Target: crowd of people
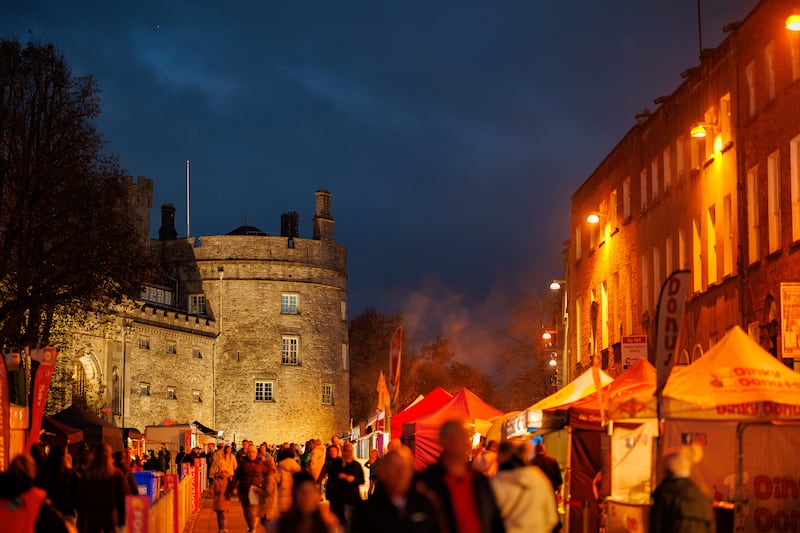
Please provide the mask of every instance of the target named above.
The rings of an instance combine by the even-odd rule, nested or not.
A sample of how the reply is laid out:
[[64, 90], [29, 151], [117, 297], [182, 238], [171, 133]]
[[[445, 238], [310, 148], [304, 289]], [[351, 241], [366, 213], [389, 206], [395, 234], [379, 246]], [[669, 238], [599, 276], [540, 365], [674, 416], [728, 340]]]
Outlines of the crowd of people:
[[[398, 440], [390, 442], [385, 456], [372, 449], [365, 466], [355, 460], [354, 445], [335, 436], [326, 445], [319, 439], [307, 441], [304, 447], [288, 443], [274, 447], [243, 441], [241, 447], [220, 445], [209, 458], [213, 507], [217, 514], [219, 532], [226, 531], [226, 518], [229, 512], [242, 512], [249, 531], [263, 530], [273, 533], [302, 531], [326, 533], [339, 532], [357, 533], [430, 532], [496, 533], [517, 531], [551, 533], [559, 527], [555, 495], [561, 483], [560, 470], [541, 460], [547, 457], [542, 446], [534, 459], [546, 465], [542, 468], [531, 463], [532, 450], [523, 444], [489, 442], [484, 448], [472, 450], [470, 434], [461, 419], [444, 423], [440, 431], [441, 456], [438, 462], [421, 472], [415, 472], [413, 452]], [[369, 484], [363, 498], [360, 488], [368, 479]]]
[[[176, 455], [176, 464], [200, 458], [206, 459], [219, 532], [227, 532], [226, 519], [235, 501], [241, 509], [249, 531], [317, 533], [492, 533], [515, 532], [554, 533], [560, 529], [556, 496], [562, 483], [560, 467], [541, 443], [531, 450], [529, 442], [489, 442], [473, 450], [470, 433], [462, 420], [446, 421], [439, 430], [440, 458], [421, 472], [416, 472], [413, 452], [399, 440], [393, 440], [383, 456], [373, 449], [364, 467], [355, 458], [353, 444], [334, 436], [327, 446], [317, 439], [300, 446], [288, 443], [278, 446], [243, 441], [241, 447], [220, 444], [208, 454], [200, 448]], [[136, 457], [131, 463], [105, 443], [91, 450], [85, 447], [73, 458], [64, 446], [33, 446], [28, 454], [17, 455], [0, 475], [0, 523], [16, 532], [112, 533], [125, 525], [125, 495], [139, 493], [131, 468], [140, 468]], [[688, 477], [693, 459], [684, 449], [665, 455], [665, 479], [655, 492], [650, 519], [650, 531], [713, 531], [713, 520], [708, 500]], [[151, 463], [155, 470], [170, 470], [169, 452], [163, 444]], [[365, 483], [365, 467], [368, 471], [369, 486], [363, 498], [359, 488]]]
[[46, 452], [44, 446], [35, 443], [28, 454], [20, 454], [13, 458], [5, 472], [0, 473], [0, 519], [5, 531], [15, 532], [60, 533], [64, 532], [97, 533], [112, 533], [125, 525], [125, 495], [138, 493], [138, 487], [129, 467], [129, 463], [121, 452], [113, 452], [109, 444], [102, 444], [90, 451], [88, 447], [77, 452], [74, 467], [72, 456], [64, 446], [52, 445]]

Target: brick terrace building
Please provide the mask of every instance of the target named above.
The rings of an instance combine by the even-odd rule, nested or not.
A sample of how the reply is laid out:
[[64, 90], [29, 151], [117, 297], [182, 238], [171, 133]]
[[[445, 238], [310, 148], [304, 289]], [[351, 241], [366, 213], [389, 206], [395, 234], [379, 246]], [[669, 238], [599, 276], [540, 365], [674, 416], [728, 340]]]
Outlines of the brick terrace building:
[[[657, 99], [658, 109], [638, 115], [636, 124], [572, 196], [571, 217], [572, 232], [567, 262], [570, 367], [577, 373], [586, 368], [594, 357], [602, 357], [602, 366], [614, 374], [622, 370], [621, 337], [629, 335], [648, 335], [650, 350], [655, 332], [655, 311], [662, 283], [671, 272], [681, 269], [691, 270], [689, 295], [680, 348], [686, 362], [711, 347], [732, 325], [740, 325], [771, 352], [791, 365], [800, 355], [796, 329], [800, 330], [800, 300], [792, 284], [800, 282], [800, 111], [800, 34], [787, 30], [784, 22], [798, 4], [789, 0], [765, 0], [742, 21], [725, 27], [729, 35], [716, 50], [704, 50], [699, 65], [681, 73], [685, 81], [670, 95]], [[587, 214], [598, 213], [599, 224], [587, 223]], [[694, 136], [700, 126], [707, 132], [705, 137]], [[781, 290], [785, 292], [781, 310]]]

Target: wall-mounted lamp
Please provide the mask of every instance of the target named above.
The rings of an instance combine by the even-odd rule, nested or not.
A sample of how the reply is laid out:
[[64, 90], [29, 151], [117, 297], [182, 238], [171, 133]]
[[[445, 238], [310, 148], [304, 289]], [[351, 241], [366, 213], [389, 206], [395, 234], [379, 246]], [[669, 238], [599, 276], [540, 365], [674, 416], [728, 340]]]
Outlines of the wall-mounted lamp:
[[604, 213], [596, 212], [592, 212], [587, 216], [586, 221], [591, 224], [598, 224], [600, 221], [601, 217], [605, 217], [608, 216]]
[[791, 13], [787, 18], [785, 22], [786, 28], [791, 31], [800, 31], [800, 13]]
[[542, 339], [545, 340], [551, 340], [553, 336], [554, 334], [555, 336], [556, 332], [551, 330], [546, 330], [542, 335]]
[[551, 290], [556, 291], [561, 290], [564, 285], [566, 284], [566, 280], [552, 280], [551, 285], [550, 283], [549, 287]]
[[706, 137], [713, 132], [713, 125], [708, 123], [697, 123], [691, 128], [690, 133], [690, 137], [697, 139], [701, 139]]

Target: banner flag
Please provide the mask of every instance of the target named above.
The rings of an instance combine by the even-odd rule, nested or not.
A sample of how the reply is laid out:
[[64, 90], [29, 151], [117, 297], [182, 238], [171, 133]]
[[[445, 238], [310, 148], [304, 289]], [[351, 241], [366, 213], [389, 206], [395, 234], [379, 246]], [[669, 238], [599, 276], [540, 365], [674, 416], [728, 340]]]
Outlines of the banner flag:
[[128, 495], [125, 497], [126, 519], [126, 531], [130, 533], [149, 533], [150, 500], [150, 496], [144, 495]]
[[0, 363], [0, 471], [6, 471], [9, 463], [7, 456], [10, 444], [10, 404], [9, 393], [8, 372], [6, 366], [6, 358], [2, 357]]
[[686, 295], [691, 272], [687, 270], [674, 271], [665, 281], [662, 287], [657, 308], [656, 321], [656, 332], [653, 364], [656, 370], [657, 376], [656, 395], [660, 397], [661, 393], [674, 364], [675, 360], [675, 354], [678, 344], [679, 334], [685, 308]]
[[55, 348], [47, 347], [31, 350], [30, 355], [31, 359], [40, 362], [35, 375], [32, 392], [31, 405], [31, 420], [26, 449], [30, 450], [31, 446], [39, 441], [41, 427], [47, 396], [49, 390], [53, 375], [58, 352]]
[[389, 383], [393, 397], [393, 401], [396, 402], [399, 394], [399, 388], [401, 364], [401, 358], [403, 334], [403, 327], [401, 324], [394, 332], [391, 341], [390, 348]]
[[600, 407], [600, 413], [601, 421], [605, 422], [605, 406], [603, 385], [600, 373], [601, 367], [601, 355], [596, 353], [592, 359], [592, 375], [596, 391], [595, 393]]
[[391, 398], [388, 387], [386, 383], [385, 377], [382, 371], [380, 371], [379, 378], [376, 390], [378, 394], [377, 410], [386, 411], [390, 409], [391, 402]]

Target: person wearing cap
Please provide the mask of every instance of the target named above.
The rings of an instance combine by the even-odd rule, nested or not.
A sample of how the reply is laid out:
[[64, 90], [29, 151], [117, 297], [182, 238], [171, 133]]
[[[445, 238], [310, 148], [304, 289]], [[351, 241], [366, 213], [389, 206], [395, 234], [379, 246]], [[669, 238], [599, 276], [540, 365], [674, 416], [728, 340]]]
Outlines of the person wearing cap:
[[710, 500], [690, 478], [692, 464], [697, 461], [696, 453], [689, 447], [684, 446], [680, 448], [667, 451], [662, 460], [665, 478], [652, 494], [652, 506], [649, 517], [649, 533], [713, 533], [715, 528], [714, 518]]

